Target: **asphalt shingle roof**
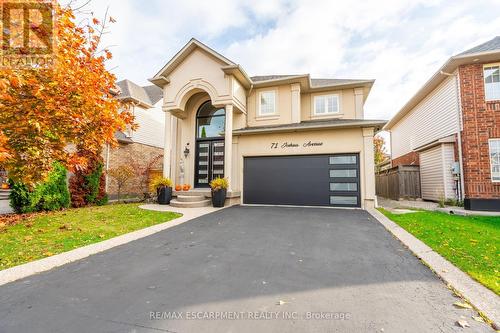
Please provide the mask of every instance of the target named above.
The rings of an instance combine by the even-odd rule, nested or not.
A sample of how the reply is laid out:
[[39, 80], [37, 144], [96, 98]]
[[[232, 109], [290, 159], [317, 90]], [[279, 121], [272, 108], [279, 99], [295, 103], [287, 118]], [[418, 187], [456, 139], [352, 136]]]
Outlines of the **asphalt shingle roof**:
[[306, 129], [321, 126], [325, 127], [330, 126], [334, 127], [351, 126], [357, 126], [361, 127], [366, 126], [372, 126], [383, 127], [387, 121], [383, 120], [355, 119], [330, 119], [326, 120], [315, 120], [303, 121], [299, 123], [274, 125], [260, 126], [246, 127], [241, 129], [233, 130], [233, 133], [242, 133], [259, 131], [266, 130], [291, 129]]
[[163, 94], [162, 90], [158, 87], [153, 85], [147, 86], [142, 87], [129, 80], [126, 79], [121, 81], [117, 82], [117, 86], [119, 87], [121, 92], [117, 97], [121, 99], [131, 98], [143, 103], [150, 105], [154, 105], [161, 99]]
[[[369, 80], [345, 79], [331, 79], [311, 78], [311, 85], [313, 88], [320, 87], [337, 85], [354, 84], [359, 83], [363, 83], [372, 82]], [[287, 75], [270, 75], [254, 76], [250, 79], [255, 82], [259, 82], [273, 80], [277, 80], [290, 78], [298, 76], [301, 76], [301, 74], [291, 74]]]
[[500, 50], [500, 36], [498, 36], [484, 43], [474, 47], [459, 54], [460, 55], [464, 55], [491, 51]]
[[353, 84], [370, 82], [370, 80], [366, 80], [348, 79], [316, 79], [312, 78], [311, 81], [312, 87], [318, 87], [336, 85]]

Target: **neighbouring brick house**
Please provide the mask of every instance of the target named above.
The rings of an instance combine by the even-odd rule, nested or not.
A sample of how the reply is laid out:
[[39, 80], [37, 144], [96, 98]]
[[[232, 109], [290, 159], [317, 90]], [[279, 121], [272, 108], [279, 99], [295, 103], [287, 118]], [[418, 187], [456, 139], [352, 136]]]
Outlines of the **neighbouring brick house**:
[[140, 126], [135, 130], [128, 130], [124, 132], [117, 132], [116, 137], [120, 146], [113, 148], [107, 146], [102, 153], [105, 162], [106, 180], [106, 190], [111, 199], [117, 198], [118, 192], [117, 180], [111, 176], [109, 171], [121, 166], [128, 166], [134, 171], [134, 175], [127, 181], [121, 189], [121, 197], [142, 197], [147, 190], [150, 181], [154, 176], [162, 175], [163, 165], [163, 155], [165, 123], [162, 108], [163, 93], [160, 88], [151, 85], [142, 87], [129, 80], [122, 80], [117, 83], [120, 93], [117, 98], [127, 103], [133, 111], [136, 123]]
[[392, 165], [420, 165], [422, 198], [428, 200], [439, 200], [447, 198], [464, 200], [465, 209], [500, 211], [500, 36], [450, 58], [417, 93], [387, 124], [384, 129], [391, 133]]

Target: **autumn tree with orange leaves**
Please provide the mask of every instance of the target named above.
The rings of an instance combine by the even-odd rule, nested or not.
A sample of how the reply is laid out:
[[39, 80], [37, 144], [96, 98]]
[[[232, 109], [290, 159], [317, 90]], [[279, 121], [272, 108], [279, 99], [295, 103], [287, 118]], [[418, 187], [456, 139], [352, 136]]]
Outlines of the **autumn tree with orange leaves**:
[[374, 144], [374, 153], [375, 165], [376, 167], [380, 164], [388, 160], [389, 160], [390, 156], [386, 153], [385, 146], [385, 141], [383, 137], [376, 135], [373, 140]]
[[79, 148], [98, 156], [104, 144], [116, 145], [115, 131], [125, 129], [127, 125], [134, 127], [132, 115], [127, 111], [119, 112], [119, 105], [113, 94], [116, 78], [106, 69], [105, 64], [112, 56], [108, 49], [99, 50], [100, 41], [107, 22], [114, 22], [111, 17], [101, 21], [94, 18], [84, 26], [76, 26], [73, 9], [56, 5], [55, 28], [57, 47], [54, 51], [54, 66], [45, 68], [0, 69], [0, 162], [9, 172], [9, 176], [15, 180], [31, 186], [44, 181], [54, 162], [59, 161], [71, 170], [86, 169], [88, 156], [78, 154]]

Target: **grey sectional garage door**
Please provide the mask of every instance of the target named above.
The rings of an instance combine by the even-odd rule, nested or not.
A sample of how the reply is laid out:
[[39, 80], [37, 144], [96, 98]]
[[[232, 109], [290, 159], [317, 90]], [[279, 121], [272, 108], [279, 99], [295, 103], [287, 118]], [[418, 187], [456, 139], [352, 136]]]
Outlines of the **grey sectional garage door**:
[[244, 186], [243, 200], [245, 204], [305, 205], [318, 206], [360, 207], [359, 154], [339, 154], [337, 155], [311, 155], [289, 156], [255, 157], [245, 157], [244, 162]]

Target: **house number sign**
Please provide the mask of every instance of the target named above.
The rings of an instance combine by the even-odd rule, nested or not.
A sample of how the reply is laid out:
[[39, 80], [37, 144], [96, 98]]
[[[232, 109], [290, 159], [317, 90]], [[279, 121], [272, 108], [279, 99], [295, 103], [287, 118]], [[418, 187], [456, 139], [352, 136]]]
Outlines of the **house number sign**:
[[323, 146], [323, 142], [317, 142], [309, 141], [301, 144], [296, 143], [292, 142], [282, 142], [284, 143], [276, 142], [272, 142], [271, 145], [271, 149], [277, 149], [282, 148], [280, 149], [293, 148], [298, 148], [301, 146], [305, 148], [309, 148], [314, 147]]

